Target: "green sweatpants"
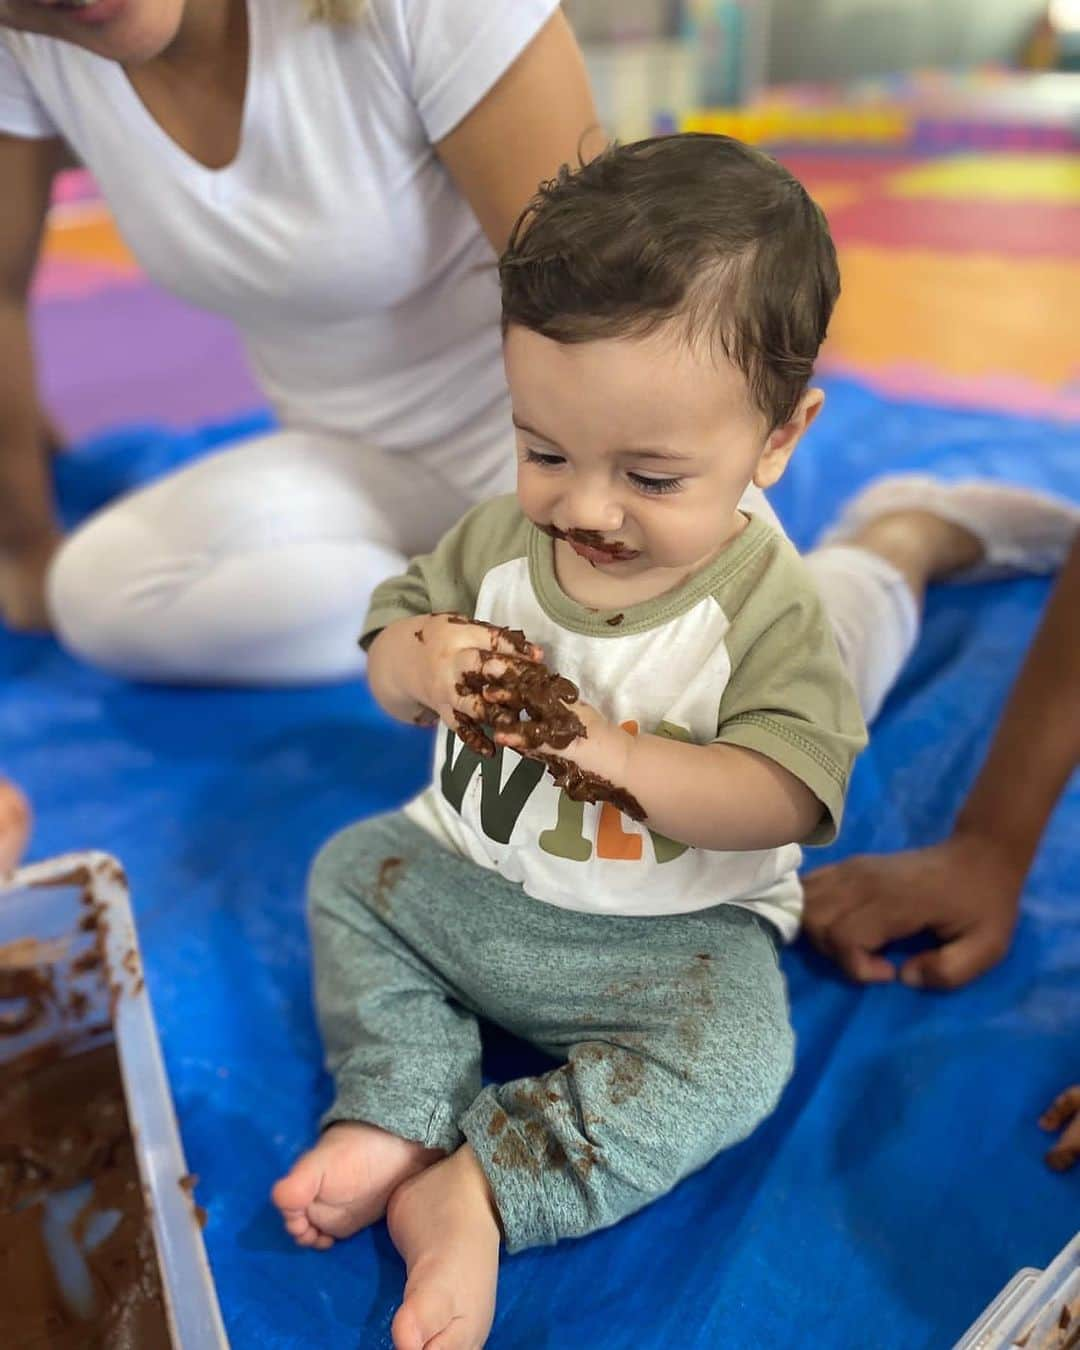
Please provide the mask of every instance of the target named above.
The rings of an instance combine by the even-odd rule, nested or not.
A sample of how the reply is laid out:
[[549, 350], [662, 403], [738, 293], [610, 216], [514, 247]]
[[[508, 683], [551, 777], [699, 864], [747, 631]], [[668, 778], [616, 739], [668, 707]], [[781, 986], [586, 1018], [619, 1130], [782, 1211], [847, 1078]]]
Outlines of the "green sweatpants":
[[[339, 833], [321, 850], [311, 871], [309, 903], [319, 1018], [337, 1094], [323, 1125], [344, 1119], [370, 1122], [408, 1139], [451, 1151], [468, 1139], [490, 1183], [510, 1251], [600, 1230], [643, 1206], [750, 1132], [772, 1111], [792, 1070], [794, 1041], [772, 927], [746, 910], [724, 905], [682, 916], [634, 918], [571, 912], [534, 900], [499, 874], [453, 855], [399, 813], [363, 821]], [[484, 1015], [563, 1062], [545, 1074], [482, 1088], [477, 1014]]]

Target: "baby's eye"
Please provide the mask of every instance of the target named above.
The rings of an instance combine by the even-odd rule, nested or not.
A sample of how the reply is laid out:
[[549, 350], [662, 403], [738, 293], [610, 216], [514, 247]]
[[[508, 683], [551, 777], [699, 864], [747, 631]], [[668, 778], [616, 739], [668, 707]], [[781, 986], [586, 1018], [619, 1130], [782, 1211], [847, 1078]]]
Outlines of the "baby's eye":
[[525, 452], [525, 458], [527, 462], [536, 464], [546, 467], [557, 467], [565, 463], [564, 456], [552, 453], [542, 452], [526, 447]]
[[679, 490], [683, 484], [683, 479], [678, 477], [662, 478], [643, 475], [632, 472], [627, 475], [636, 488], [644, 492], [656, 495], [667, 493]]

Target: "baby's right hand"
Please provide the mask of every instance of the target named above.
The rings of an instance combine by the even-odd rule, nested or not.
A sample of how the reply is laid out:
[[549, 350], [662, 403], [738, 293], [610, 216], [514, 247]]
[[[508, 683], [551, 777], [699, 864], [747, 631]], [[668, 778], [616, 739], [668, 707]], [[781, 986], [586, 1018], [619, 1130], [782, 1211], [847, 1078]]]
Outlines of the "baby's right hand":
[[418, 651], [413, 693], [422, 707], [431, 709], [445, 725], [456, 731], [460, 730], [459, 716], [482, 724], [488, 718], [481, 694], [461, 691], [460, 687], [466, 674], [489, 673], [498, 677], [505, 669], [505, 657], [538, 662], [543, 659], [542, 649], [528, 641], [520, 631], [471, 620], [459, 615], [440, 613], [426, 616], [413, 622]]

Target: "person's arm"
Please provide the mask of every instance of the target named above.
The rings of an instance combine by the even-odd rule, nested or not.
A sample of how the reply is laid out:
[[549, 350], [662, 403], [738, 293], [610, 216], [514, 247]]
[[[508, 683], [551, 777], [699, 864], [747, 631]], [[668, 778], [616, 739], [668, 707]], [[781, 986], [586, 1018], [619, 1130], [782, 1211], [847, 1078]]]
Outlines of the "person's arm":
[[538, 661], [543, 653], [531, 643], [524, 652], [497, 627], [460, 616], [440, 613], [419, 615], [395, 621], [380, 630], [369, 645], [367, 674], [370, 691], [384, 711], [398, 720], [427, 725], [433, 716], [457, 731], [457, 714], [482, 721], [486, 711], [478, 695], [462, 693], [458, 686], [466, 674], [484, 673], [494, 656], [517, 656], [528, 661]]
[[953, 988], [971, 981], [1002, 959], [1010, 947], [1023, 884], [1052, 811], [1080, 757], [1080, 538], [1068, 558], [1004, 712], [986, 760], [947, 840], [933, 847], [882, 857], [860, 857], [819, 871], [806, 880], [806, 927], [814, 943], [855, 979], [873, 983], [895, 979], [896, 968], [878, 952], [887, 943], [929, 929], [942, 945], [906, 960], [899, 972], [902, 982], [915, 987]]
[[39, 249], [54, 174], [66, 163], [66, 147], [58, 139], [26, 139], [0, 135], [0, 181], [3, 185], [4, 209], [0, 213], [0, 619], [15, 628], [28, 629], [47, 627], [44, 598], [44, 575], [59, 538], [52, 511], [46, 428], [38, 405], [28, 315], [28, 292]]
[[473, 210], [498, 255], [503, 252], [516, 219], [536, 192], [540, 182], [552, 178], [564, 163], [575, 164], [600, 150], [605, 140], [598, 121], [581, 52], [564, 15], [558, 10], [475, 108], [435, 148]]

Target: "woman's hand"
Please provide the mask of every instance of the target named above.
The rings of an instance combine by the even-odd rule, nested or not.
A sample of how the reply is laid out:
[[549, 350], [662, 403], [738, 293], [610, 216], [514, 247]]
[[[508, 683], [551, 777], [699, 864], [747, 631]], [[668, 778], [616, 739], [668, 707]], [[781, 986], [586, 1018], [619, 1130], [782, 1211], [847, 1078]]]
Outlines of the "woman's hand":
[[46, 602], [46, 577], [50, 563], [63, 538], [58, 531], [46, 530], [16, 544], [0, 545], [0, 623], [16, 631], [45, 632], [51, 627]]
[[1046, 1162], [1053, 1170], [1062, 1171], [1070, 1169], [1080, 1158], [1080, 1086], [1072, 1086], [1059, 1095], [1039, 1120], [1040, 1127], [1049, 1132], [1062, 1131], [1060, 1138], [1046, 1155]]
[[1010, 948], [1026, 868], [987, 838], [959, 832], [937, 846], [885, 856], [862, 856], [816, 871], [805, 879], [805, 928], [814, 945], [855, 980], [868, 984], [895, 980], [898, 968], [879, 952], [889, 943], [927, 930], [940, 939], [938, 948], [910, 957], [899, 969], [899, 979], [910, 987], [952, 989], [968, 983], [1002, 960]]
[[0, 879], [13, 870], [19, 864], [29, 836], [31, 816], [29, 806], [24, 796], [10, 781], [0, 779]]

